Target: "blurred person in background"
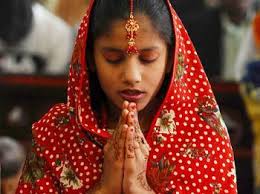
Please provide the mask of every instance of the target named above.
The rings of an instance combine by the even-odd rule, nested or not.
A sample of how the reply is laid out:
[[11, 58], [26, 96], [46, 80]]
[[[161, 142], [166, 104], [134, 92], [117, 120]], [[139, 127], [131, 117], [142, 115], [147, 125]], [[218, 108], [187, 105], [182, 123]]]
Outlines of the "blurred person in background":
[[[223, 79], [227, 80], [236, 81], [240, 81], [244, 73], [245, 69], [245, 64], [254, 58], [252, 47], [249, 43], [251, 42], [250, 38], [252, 34], [252, 22], [254, 15], [253, 6], [255, 1], [251, 0], [221, 0], [221, 11], [220, 15], [222, 30], [222, 45], [223, 53], [221, 73]], [[245, 52], [248, 55], [244, 55]]]
[[[253, 4], [254, 6], [254, 0], [221, 0], [213, 6], [208, 6], [208, 1], [197, 0], [199, 8], [193, 9], [193, 5], [189, 4], [190, 9], [194, 10], [192, 15], [182, 11], [182, 5], [177, 11], [181, 16], [186, 27], [192, 39], [204, 65], [205, 70], [211, 79], [220, 79], [228, 81], [238, 81], [241, 79], [244, 69], [244, 64], [248, 62], [253, 57], [251, 54], [251, 46], [248, 42], [252, 33], [251, 25], [254, 14]], [[183, 4], [183, 1], [176, 1], [175, 4]], [[242, 53], [248, 53], [245, 55]]]
[[15, 140], [9, 137], [0, 137], [0, 156], [1, 176], [1, 193], [4, 194], [14, 194], [17, 187], [22, 170], [21, 170], [26, 157], [25, 151], [22, 145], [20, 144]]
[[32, 74], [36, 73], [56, 75], [65, 73], [67, 68], [68, 63], [70, 56], [73, 39], [71, 28], [62, 20], [50, 12], [40, 4], [31, 0], [1, 0], [0, 5], [0, 72], [10, 74]]
[[260, 194], [260, 12], [258, 11], [253, 21], [253, 29], [252, 44], [252, 48], [255, 48], [255, 60], [245, 65], [246, 69], [245, 73], [243, 77], [241, 89], [244, 101], [246, 105], [248, 113], [252, 122], [254, 131], [254, 161], [255, 183], [255, 194]]

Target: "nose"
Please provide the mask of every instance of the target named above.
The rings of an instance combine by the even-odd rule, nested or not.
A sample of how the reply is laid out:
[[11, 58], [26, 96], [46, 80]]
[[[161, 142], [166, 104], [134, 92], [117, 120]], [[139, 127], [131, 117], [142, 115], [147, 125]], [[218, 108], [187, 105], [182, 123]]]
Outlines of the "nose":
[[142, 69], [139, 63], [134, 60], [129, 60], [129, 62], [125, 64], [124, 64], [122, 72], [122, 79], [125, 84], [132, 85], [136, 84], [140, 82], [141, 82], [142, 78]]

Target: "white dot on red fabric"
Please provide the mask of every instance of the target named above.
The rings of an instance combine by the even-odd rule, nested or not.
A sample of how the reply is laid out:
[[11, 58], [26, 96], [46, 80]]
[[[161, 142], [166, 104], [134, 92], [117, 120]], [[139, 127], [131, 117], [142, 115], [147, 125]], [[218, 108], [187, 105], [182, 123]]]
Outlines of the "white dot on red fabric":
[[164, 146], [164, 144], [160, 144], [160, 147], [163, 148]]

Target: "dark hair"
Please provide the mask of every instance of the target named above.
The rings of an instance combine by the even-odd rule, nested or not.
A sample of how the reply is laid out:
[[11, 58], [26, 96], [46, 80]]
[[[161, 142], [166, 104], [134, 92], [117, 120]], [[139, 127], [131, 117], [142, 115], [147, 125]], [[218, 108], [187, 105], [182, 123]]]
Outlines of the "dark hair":
[[[111, 27], [111, 25], [114, 21], [122, 19], [127, 20], [129, 17], [129, 10], [130, 12], [129, 4], [129, 0], [96, 0], [92, 12], [91, 11], [90, 28], [88, 33], [87, 56], [87, 61], [89, 65], [94, 62], [93, 55], [93, 51], [94, 41], [98, 38], [106, 33]], [[133, 0], [134, 8], [134, 14], [142, 14], [146, 16], [150, 19], [153, 26], [157, 31], [161, 37], [168, 45], [169, 50], [174, 47], [174, 36], [172, 24], [171, 20], [171, 16], [168, 9], [167, 4], [165, 0]], [[92, 103], [92, 107], [96, 110], [100, 110], [100, 99], [104, 98], [105, 96], [100, 86], [97, 76], [93, 73], [89, 73], [90, 81], [90, 87]], [[169, 51], [169, 55], [171, 54]]]
[[17, 44], [23, 39], [24, 39], [30, 30], [32, 25], [32, 19], [33, 15], [32, 10], [32, 0], [1, 0], [0, 3], [0, 37], [4, 43], [10, 46], [13, 46]]
[[[92, 14], [91, 18], [90, 29], [90, 34], [94, 41], [95, 39], [103, 35], [109, 28], [112, 22], [119, 19], [127, 19], [129, 16], [129, 0], [96, 0]], [[173, 36], [171, 18], [165, 0], [133, 0], [134, 8], [134, 13], [137, 14], [139, 13], [144, 14], [149, 17], [151, 21], [154, 28], [158, 31], [161, 36], [169, 45], [173, 45]]]

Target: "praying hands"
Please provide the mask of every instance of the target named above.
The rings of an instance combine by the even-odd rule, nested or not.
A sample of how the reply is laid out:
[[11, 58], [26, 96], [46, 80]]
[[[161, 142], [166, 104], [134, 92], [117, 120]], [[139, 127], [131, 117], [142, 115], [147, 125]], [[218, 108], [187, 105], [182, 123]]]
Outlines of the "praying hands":
[[128, 128], [125, 143], [125, 150], [124, 165], [123, 192], [132, 194], [143, 193], [154, 193], [150, 187], [147, 181], [146, 176], [146, 172], [147, 162], [149, 154], [149, 146], [146, 141], [141, 130], [139, 125], [136, 107], [135, 103], [129, 103], [131, 104], [126, 103], [124, 108], [129, 111], [127, 118], [127, 122]]
[[150, 194], [155, 193], [150, 187], [147, 181], [146, 176], [146, 172], [147, 162], [149, 154], [149, 146], [144, 137], [139, 124], [137, 112], [136, 105], [135, 103], [124, 102], [120, 119], [117, 128], [114, 133], [112, 137], [104, 147], [104, 164], [103, 175], [99, 184], [94, 191], [93, 189], [92, 193], [100, 193], [107, 194], [105, 193], [122, 194], [120, 193], [129, 194], [140, 194], [138, 193], [146, 194]]

